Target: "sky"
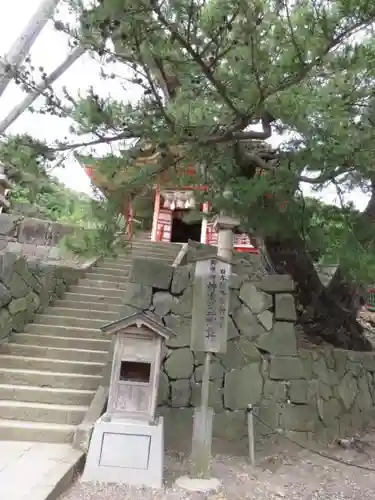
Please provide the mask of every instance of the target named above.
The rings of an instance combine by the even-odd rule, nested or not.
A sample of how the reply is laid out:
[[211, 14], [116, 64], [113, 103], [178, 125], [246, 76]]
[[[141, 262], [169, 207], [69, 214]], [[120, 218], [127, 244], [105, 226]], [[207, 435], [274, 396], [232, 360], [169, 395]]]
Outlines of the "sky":
[[[101, 79], [100, 74], [101, 64], [85, 53], [54, 85], [55, 92], [59, 95], [64, 87], [75, 97], [93, 86], [97, 94], [102, 97], [110, 96], [119, 100], [136, 100], [140, 94], [136, 87], [124, 86], [124, 82], [118, 79]], [[40, 115], [25, 111], [6, 132], [11, 133], [27, 133], [36, 138], [52, 142], [56, 140], [62, 140], [66, 136], [74, 140], [69, 130], [72, 120], [45, 115]], [[52, 22], [48, 22], [31, 49], [30, 56], [35, 67], [43, 66], [48, 74], [61, 64], [69, 52], [68, 36], [55, 30]], [[0, 57], [6, 54], [12, 44], [23, 29], [40, 4], [41, 0], [12, 0], [1, 10], [0, 23]], [[83, 170], [70, 154], [62, 167], [54, 168], [54, 175], [69, 188], [88, 194], [92, 193], [90, 182]], [[21, 101], [25, 94], [19, 87], [11, 83], [0, 99], [0, 118], [4, 117]], [[360, 190], [351, 192], [346, 199], [352, 201], [360, 210], [364, 209], [367, 203], [367, 198]], [[333, 186], [319, 194], [319, 198], [328, 203], [339, 203], [336, 192]], [[106, 65], [106, 71], [112, 71], [118, 75], [125, 75], [124, 66], [120, 64]], [[57, 11], [58, 18], [64, 21], [73, 21], [63, 4]], [[95, 149], [98, 154], [104, 154], [108, 146], [103, 145]], [[307, 195], [311, 194], [310, 187], [306, 185], [302, 188]], [[278, 138], [271, 140], [272, 145], [277, 145]]]

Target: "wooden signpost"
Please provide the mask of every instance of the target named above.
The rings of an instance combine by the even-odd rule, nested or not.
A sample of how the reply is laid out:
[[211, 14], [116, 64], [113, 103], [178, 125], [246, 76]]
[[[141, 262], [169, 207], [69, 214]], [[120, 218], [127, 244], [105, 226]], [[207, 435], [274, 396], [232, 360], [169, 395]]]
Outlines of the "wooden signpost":
[[225, 353], [227, 346], [228, 316], [229, 310], [229, 280], [231, 272], [231, 264], [227, 261], [216, 256], [196, 261], [195, 276], [193, 288], [193, 302], [191, 340], [191, 350], [205, 353], [204, 368], [202, 384], [201, 406], [196, 409], [194, 416], [190, 476], [209, 479], [211, 470], [211, 454], [213, 409], [208, 407], [209, 393], [210, 369], [212, 353]]

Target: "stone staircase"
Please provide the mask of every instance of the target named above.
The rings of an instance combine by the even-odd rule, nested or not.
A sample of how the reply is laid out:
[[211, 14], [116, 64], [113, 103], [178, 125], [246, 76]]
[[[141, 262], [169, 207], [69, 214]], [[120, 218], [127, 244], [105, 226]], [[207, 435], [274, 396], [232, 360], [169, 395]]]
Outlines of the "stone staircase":
[[131, 252], [119, 255], [117, 259], [104, 258], [61, 298], [35, 318], [34, 322], [26, 326], [23, 333], [13, 334], [11, 343], [0, 345], [0, 440], [35, 441], [55, 443], [72, 441], [76, 426], [82, 421], [99, 385], [107, 359], [111, 339], [104, 337], [100, 329], [102, 325], [118, 318], [133, 257], [148, 258], [173, 263], [181, 245], [156, 243], [144, 240], [135, 240]]

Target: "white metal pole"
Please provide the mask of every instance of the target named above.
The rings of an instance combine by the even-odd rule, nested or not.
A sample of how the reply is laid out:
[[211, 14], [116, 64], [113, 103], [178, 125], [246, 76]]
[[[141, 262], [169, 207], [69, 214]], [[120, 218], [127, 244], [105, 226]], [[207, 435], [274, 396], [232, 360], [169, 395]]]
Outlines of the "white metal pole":
[[[13, 44], [7, 54], [0, 62], [0, 97], [14, 76], [14, 72], [27, 56], [34, 42], [48, 21], [52, 16], [60, 0], [43, 0], [37, 10], [30, 19], [27, 25], [21, 34]], [[10, 65], [11, 69], [10, 71], [6, 71], [6, 65]]]
[[37, 86], [35, 90], [31, 93], [0, 122], [0, 135], [4, 133], [9, 126], [43, 93], [43, 91], [51, 85], [77, 60], [85, 53], [85, 49], [80, 47], [74, 50], [59, 67], [54, 70], [46, 79]]

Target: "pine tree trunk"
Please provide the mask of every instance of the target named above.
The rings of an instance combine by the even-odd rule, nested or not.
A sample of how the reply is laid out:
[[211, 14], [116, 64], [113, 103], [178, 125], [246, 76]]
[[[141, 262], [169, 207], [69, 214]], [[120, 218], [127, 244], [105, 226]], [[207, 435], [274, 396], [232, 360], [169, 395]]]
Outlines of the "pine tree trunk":
[[357, 299], [357, 289], [346, 281], [340, 269], [327, 289], [322, 284], [303, 240], [296, 234], [293, 238], [278, 240], [270, 238], [265, 238], [265, 245], [276, 272], [291, 274], [296, 284], [296, 299], [300, 312], [298, 321], [307, 335], [313, 341], [322, 338], [336, 347], [361, 351], [372, 351], [372, 346], [363, 333], [363, 328], [357, 321], [357, 315], [359, 303]]

